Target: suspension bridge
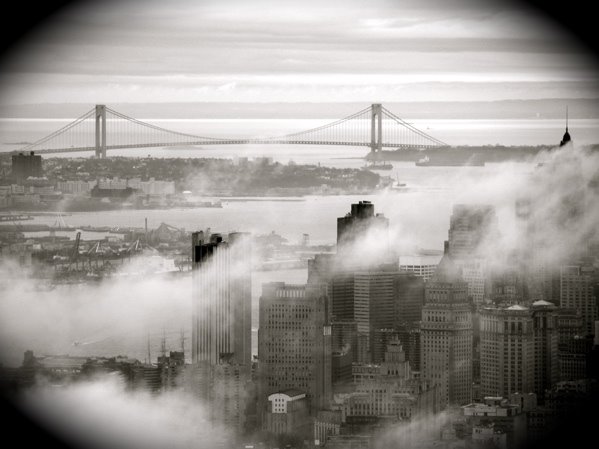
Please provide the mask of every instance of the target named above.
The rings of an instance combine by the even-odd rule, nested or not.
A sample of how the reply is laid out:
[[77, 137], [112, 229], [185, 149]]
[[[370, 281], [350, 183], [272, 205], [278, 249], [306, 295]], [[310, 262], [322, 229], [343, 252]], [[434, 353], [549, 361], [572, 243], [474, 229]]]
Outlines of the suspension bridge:
[[89, 111], [72, 122], [37, 141], [21, 148], [16, 152], [34, 151], [41, 154], [94, 151], [96, 157], [105, 158], [107, 150], [134, 148], [167, 147], [186, 145], [191, 147], [208, 145], [255, 144], [328, 145], [369, 147], [374, 154], [385, 148], [410, 149], [424, 149], [448, 147], [446, 143], [423, 132], [385, 108], [381, 103], [372, 105], [339, 120], [311, 129], [278, 136], [242, 139], [211, 137], [188, 134], [164, 128], [126, 115], [104, 105], [97, 105]]

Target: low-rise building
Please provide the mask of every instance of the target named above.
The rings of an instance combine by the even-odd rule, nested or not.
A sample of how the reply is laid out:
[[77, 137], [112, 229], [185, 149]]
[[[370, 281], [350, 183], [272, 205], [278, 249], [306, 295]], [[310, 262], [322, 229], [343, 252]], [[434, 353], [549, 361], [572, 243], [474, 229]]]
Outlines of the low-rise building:
[[309, 403], [305, 392], [290, 389], [268, 395], [268, 409], [265, 415], [264, 426], [264, 430], [279, 435], [294, 435], [302, 437], [308, 437], [311, 433], [311, 423], [309, 409]]

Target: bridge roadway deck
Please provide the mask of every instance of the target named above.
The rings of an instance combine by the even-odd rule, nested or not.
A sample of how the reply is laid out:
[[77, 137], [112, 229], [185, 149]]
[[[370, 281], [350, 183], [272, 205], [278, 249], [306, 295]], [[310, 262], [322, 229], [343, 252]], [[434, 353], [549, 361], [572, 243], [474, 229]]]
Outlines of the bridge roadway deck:
[[[336, 141], [300, 141], [278, 140], [266, 140], [243, 139], [239, 140], [214, 140], [191, 142], [156, 143], [138, 144], [114, 145], [107, 145], [105, 150], [145, 148], [152, 148], [178, 146], [188, 146], [227, 145], [266, 144], [293, 145], [331, 145], [340, 146], [371, 147], [371, 143], [363, 143]], [[69, 147], [71, 148], [48, 149], [35, 150], [35, 154], [71, 153], [74, 152], [96, 151], [96, 147]], [[443, 148], [438, 145], [416, 145], [397, 143], [382, 143], [381, 148], [412, 149], [428, 149]], [[18, 153], [18, 151], [14, 151], [10, 154]], [[189, 148], [200, 150], [202, 148]]]

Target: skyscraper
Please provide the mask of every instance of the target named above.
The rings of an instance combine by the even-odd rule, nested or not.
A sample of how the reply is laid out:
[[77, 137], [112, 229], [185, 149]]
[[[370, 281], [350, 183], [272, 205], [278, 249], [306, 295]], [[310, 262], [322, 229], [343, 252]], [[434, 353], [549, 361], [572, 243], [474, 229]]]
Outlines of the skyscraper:
[[230, 233], [226, 242], [220, 234], [208, 234], [201, 231], [192, 233], [193, 303], [192, 348], [192, 363], [205, 362], [211, 365], [217, 365], [224, 357], [229, 363], [250, 366], [251, 360], [251, 260], [249, 237], [244, 233]]
[[481, 310], [481, 396], [490, 396], [507, 397], [513, 393], [528, 393], [534, 391], [534, 345], [533, 322], [530, 311], [527, 307], [520, 305], [513, 305], [506, 308], [487, 307]]
[[549, 390], [558, 381], [559, 375], [558, 352], [557, 308], [553, 303], [542, 300], [533, 302], [531, 309], [533, 324], [534, 352], [534, 390], [540, 402], [544, 402], [545, 390]]
[[331, 392], [331, 327], [327, 320], [328, 315], [326, 290], [325, 286], [286, 285], [285, 283], [276, 282], [263, 285], [259, 308], [258, 355], [258, 368], [260, 387], [260, 401], [263, 406], [270, 394], [292, 389], [305, 392], [310, 402], [311, 414], [321, 409], [327, 408]]
[[369, 201], [359, 201], [359, 204], [351, 204], [351, 212], [344, 217], [337, 218], [337, 243], [338, 253], [342, 253], [353, 245], [358, 245], [370, 236], [374, 238], [370, 240], [375, 240], [380, 243], [380, 247], [386, 251], [388, 244], [388, 231], [389, 221], [381, 214], [374, 214], [374, 205]]
[[192, 323], [192, 366], [190, 372], [192, 390], [209, 405], [209, 416], [212, 421], [227, 425], [237, 433], [242, 432], [246, 421], [246, 410], [251, 372], [251, 258], [249, 236], [244, 233], [231, 233], [226, 242], [220, 234], [211, 234], [200, 231], [192, 233], [192, 274], [193, 278]]
[[461, 405], [469, 403], [471, 399], [472, 375], [473, 330], [471, 310], [467, 295], [467, 285], [461, 278], [461, 274], [447, 253], [443, 257], [434, 275], [425, 286], [425, 304], [422, 311], [421, 336], [421, 373], [423, 379], [439, 387], [442, 407], [449, 405]]
[[42, 157], [39, 155], [35, 155], [33, 151], [28, 154], [20, 153], [16, 155], [12, 155], [11, 161], [12, 163], [12, 177], [16, 183], [20, 183], [29, 177], [39, 177], [43, 176], [42, 161]]
[[518, 283], [521, 288], [520, 298], [529, 305], [535, 301], [542, 300], [555, 302], [559, 301], [559, 287], [555, 288], [556, 280], [559, 276], [556, 267], [545, 252], [548, 242], [544, 241], [544, 236], [538, 232], [539, 225], [543, 220], [537, 216], [538, 210], [538, 205], [534, 203], [528, 198], [523, 197], [518, 199], [515, 204], [515, 210], [517, 229], [519, 236], [518, 249], [515, 254], [515, 259], [512, 266], [518, 278]]
[[568, 130], [568, 110], [566, 107], [566, 125], [565, 132], [563, 136], [559, 146], [562, 147], [572, 142], [572, 140]]
[[488, 289], [488, 279], [487, 256], [485, 252], [485, 244], [493, 240], [497, 233], [497, 219], [493, 206], [476, 204], [470, 205], [458, 204], [453, 206], [453, 212], [450, 218], [450, 226], [448, 234], [448, 254], [461, 269], [463, 279], [468, 283], [468, 296], [472, 298], [475, 304], [479, 304], [483, 302]]
[[599, 319], [599, 283], [597, 269], [589, 263], [580, 262], [570, 265], [565, 265], [560, 268], [560, 307], [569, 308], [579, 310], [583, 318], [583, 331], [587, 334], [594, 334], [594, 322]]
[[[354, 300], [355, 314], [354, 319], [357, 325], [358, 340], [362, 339], [365, 347], [368, 352], [361, 355], [358, 361], [362, 363], [380, 363], [384, 355], [386, 348], [387, 335], [396, 335], [400, 325], [404, 323], [412, 324], [420, 320], [424, 299], [424, 284], [422, 279], [411, 274], [398, 271], [373, 271], [357, 271], [354, 276]], [[374, 347], [378, 346], [378, 350]]]
[[425, 284], [422, 278], [413, 274], [400, 271], [395, 277], [395, 292], [396, 296], [394, 314], [394, 327], [397, 328], [404, 323], [414, 324], [420, 321], [422, 316], [422, 308], [424, 304], [424, 300]]
[[492, 238], [497, 231], [497, 216], [496, 218], [494, 207], [489, 205], [469, 204], [456, 204], [453, 208], [453, 212], [450, 218], [449, 239], [449, 254], [454, 260], [464, 258], [470, 259], [480, 255], [481, 246], [488, 238]]
[[[354, 279], [355, 285], [354, 297], [355, 311], [355, 320], [357, 324], [358, 340], [363, 339], [368, 352], [361, 355], [360, 363], [376, 363], [381, 360], [373, 360], [375, 341], [375, 331], [382, 329], [391, 329], [394, 323], [395, 299], [395, 282], [396, 272], [357, 272]], [[380, 353], [381, 358], [385, 353]]]

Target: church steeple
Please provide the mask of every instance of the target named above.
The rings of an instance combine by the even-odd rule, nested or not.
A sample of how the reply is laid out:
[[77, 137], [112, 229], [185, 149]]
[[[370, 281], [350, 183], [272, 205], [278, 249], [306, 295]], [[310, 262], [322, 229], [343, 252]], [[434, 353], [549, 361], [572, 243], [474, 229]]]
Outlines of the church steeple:
[[560, 143], [560, 147], [561, 147], [571, 142], [571, 137], [568, 131], [568, 108], [566, 105], [566, 129], [562, 139]]

